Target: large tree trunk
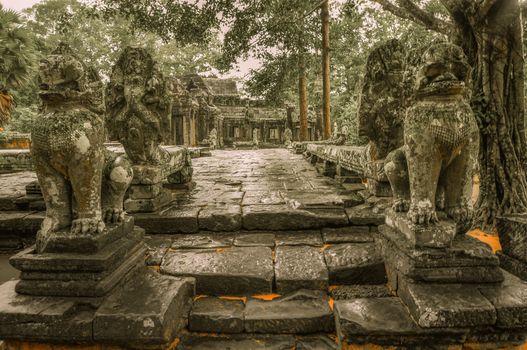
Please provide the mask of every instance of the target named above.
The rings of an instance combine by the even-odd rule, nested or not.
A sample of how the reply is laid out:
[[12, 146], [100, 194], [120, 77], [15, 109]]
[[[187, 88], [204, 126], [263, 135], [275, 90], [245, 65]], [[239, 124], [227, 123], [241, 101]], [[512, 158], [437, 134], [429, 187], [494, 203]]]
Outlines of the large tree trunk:
[[299, 73], [299, 111], [300, 133], [300, 141], [308, 141], [308, 122], [307, 117], [308, 111], [307, 92], [307, 88], [306, 77], [304, 55], [302, 51], [299, 56]]
[[472, 105], [477, 117], [480, 130], [480, 175], [481, 181], [480, 194], [476, 209], [476, 224], [485, 230], [496, 230], [496, 216], [526, 212], [527, 208], [527, 183], [525, 170], [527, 158], [524, 123], [524, 67], [521, 18], [518, 0], [487, 0], [482, 3], [491, 5], [487, 8], [475, 5], [473, 0], [442, 0], [452, 15], [458, 28], [457, 42], [465, 51], [473, 68], [473, 88]]
[[323, 131], [324, 139], [329, 139], [331, 136], [331, 128], [330, 105], [330, 44], [329, 23], [330, 19], [329, 6], [329, 0], [326, 0], [321, 6], [322, 34], [322, 59], [323, 81]]

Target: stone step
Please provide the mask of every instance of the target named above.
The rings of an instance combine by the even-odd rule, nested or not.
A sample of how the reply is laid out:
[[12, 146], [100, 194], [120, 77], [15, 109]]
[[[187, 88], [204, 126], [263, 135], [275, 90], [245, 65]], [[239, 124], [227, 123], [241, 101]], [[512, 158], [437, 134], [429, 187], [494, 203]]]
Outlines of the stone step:
[[[161, 273], [177, 276], [196, 277], [197, 293], [208, 295], [239, 295], [265, 293], [285, 294], [301, 289], [321, 290], [327, 292], [329, 286], [336, 284], [385, 284], [387, 280], [383, 261], [368, 228], [359, 227], [308, 231], [271, 232], [205, 233], [184, 235], [158, 240], [159, 247], [151, 247], [147, 260], [152, 265], [160, 264]], [[152, 244], [156, 243], [151, 239], [147, 239]]]
[[297, 336], [289, 335], [271, 335], [243, 334], [227, 335], [223, 334], [217, 335], [207, 335], [191, 333], [181, 336], [181, 340], [175, 350], [223, 350], [227, 349], [232, 350], [287, 350], [291, 349], [302, 350], [337, 350], [337, 345], [333, 335], [321, 335]]
[[234, 298], [202, 297], [195, 300], [189, 316], [189, 330], [195, 332], [224, 333], [249, 333], [272, 334], [304, 334], [332, 332], [334, 328], [334, 320], [329, 298], [325, 292], [309, 290], [300, 290], [284, 296], [272, 299], [271, 296], [254, 297]]

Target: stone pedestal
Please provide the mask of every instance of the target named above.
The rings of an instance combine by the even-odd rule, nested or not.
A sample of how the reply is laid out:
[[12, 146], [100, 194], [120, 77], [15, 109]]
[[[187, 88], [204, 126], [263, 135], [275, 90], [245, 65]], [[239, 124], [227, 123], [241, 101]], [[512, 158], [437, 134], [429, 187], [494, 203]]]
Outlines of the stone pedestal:
[[185, 185], [192, 182], [192, 170], [190, 153], [186, 150], [176, 147], [172, 148], [169, 147], [162, 149], [163, 158], [160, 164], [154, 165], [133, 165], [134, 178], [131, 185], [128, 190], [128, 199], [125, 200], [124, 204], [126, 211], [131, 213], [144, 212], [155, 212], [167, 205], [172, 201], [172, 193], [169, 187], [177, 185]]
[[406, 212], [402, 213], [398, 213], [391, 209], [388, 209], [385, 216], [387, 225], [393, 229], [403, 234], [408, 243], [417, 248], [421, 247], [434, 248], [449, 248], [456, 234], [456, 224], [450, 220], [440, 220], [438, 224], [422, 225], [413, 224], [408, 217]]
[[17, 254], [10, 259], [11, 264], [21, 272], [20, 280], [10, 281], [0, 286], [0, 338], [6, 341], [8, 346], [28, 342], [65, 344], [64, 348], [75, 348], [76, 344], [94, 345], [114, 345], [140, 349], [153, 347], [164, 348], [177, 336], [177, 332], [185, 326], [185, 320], [195, 288], [195, 281], [191, 278], [178, 278], [160, 275], [157, 271], [146, 267], [144, 261], [146, 247], [143, 241], [144, 230], [134, 225], [134, 219], [128, 216], [123, 223], [108, 225], [104, 233], [92, 235], [73, 235], [66, 231], [60, 231], [45, 238], [39, 237], [38, 244]]

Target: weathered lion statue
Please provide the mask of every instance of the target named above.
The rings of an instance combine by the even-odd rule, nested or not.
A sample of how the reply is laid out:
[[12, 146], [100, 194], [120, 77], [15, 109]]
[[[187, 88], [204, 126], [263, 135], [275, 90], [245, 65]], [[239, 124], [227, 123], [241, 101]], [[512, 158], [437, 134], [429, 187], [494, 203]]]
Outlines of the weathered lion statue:
[[468, 101], [470, 81], [470, 68], [462, 49], [449, 43], [435, 43], [425, 50], [414, 70], [414, 95], [404, 120], [404, 146], [390, 153], [386, 159], [385, 171], [390, 181], [394, 195], [394, 211], [408, 211], [408, 217], [414, 224], [426, 224], [439, 222], [435, 209], [444, 210], [448, 216], [458, 223], [465, 224], [471, 219], [472, 211], [471, 197], [472, 183], [472, 169], [476, 161], [479, 144], [479, 133], [475, 117]]
[[104, 117], [103, 87], [96, 72], [88, 67], [63, 43], [56, 50], [40, 63], [39, 78], [42, 103], [39, 120], [31, 127], [32, 142], [31, 153], [47, 210], [39, 236], [44, 237], [48, 234], [71, 226], [71, 232], [77, 234], [92, 234], [104, 232], [106, 222], [120, 222], [123, 218], [123, 198], [133, 176], [130, 165], [127, 159], [107, 151], [103, 144], [105, 138]]

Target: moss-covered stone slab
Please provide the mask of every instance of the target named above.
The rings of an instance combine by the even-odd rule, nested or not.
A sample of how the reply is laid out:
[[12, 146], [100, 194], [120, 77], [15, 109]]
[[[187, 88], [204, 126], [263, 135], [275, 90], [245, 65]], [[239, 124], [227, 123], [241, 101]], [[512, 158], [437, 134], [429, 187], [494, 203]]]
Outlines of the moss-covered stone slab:
[[324, 260], [324, 256], [320, 248], [308, 246], [278, 246], [275, 252], [275, 278], [277, 293], [284, 294], [301, 289], [328, 290], [328, 271]]

